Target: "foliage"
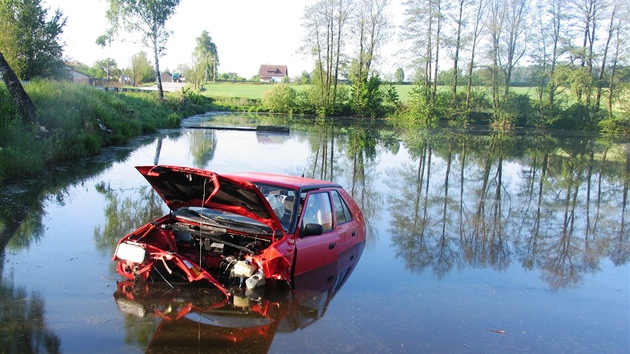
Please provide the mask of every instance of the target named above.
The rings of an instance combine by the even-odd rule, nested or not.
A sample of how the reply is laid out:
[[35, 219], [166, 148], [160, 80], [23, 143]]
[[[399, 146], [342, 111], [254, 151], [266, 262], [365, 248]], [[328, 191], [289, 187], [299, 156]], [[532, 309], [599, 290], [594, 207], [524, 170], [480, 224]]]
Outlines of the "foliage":
[[154, 66], [156, 73], [158, 92], [160, 99], [164, 97], [160, 75], [159, 59], [164, 53], [166, 49], [166, 43], [171, 33], [165, 26], [166, 22], [175, 12], [180, 0], [108, 0], [109, 6], [106, 15], [110, 24], [110, 27], [105, 34], [100, 36], [97, 40], [97, 44], [104, 46], [109, 43], [116, 37], [119, 27], [123, 26], [129, 32], [140, 32], [143, 43], [146, 47], [152, 48], [154, 59]]
[[119, 77], [122, 72], [119, 68], [115, 60], [111, 58], [107, 58], [105, 59], [97, 60], [92, 67], [91, 73], [93, 77], [107, 81], [115, 81]]
[[302, 24], [305, 30], [304, 45], [301, 50], [306, 54], [312, 56], [315, 62], [315, 68], [312, 74], [312, 83], [311, 96], [318, 115], [323, 116], [333, 114], [337, 111], [339, 99], [338, 82], [340, 71], [342, 54], [341, 49], [343, 40], [347, 35], [351, 1], [346, 0], [334, 1], [321, 0], [305, 7]]
[[296, 103], [295, 103], [297, 95], [295, 90], [288, 85], [284, 84], [275, 84], [271, 90], [264, 93], [262, 99], [263, 106], [271, 112], [278, 113], [276, 112], [288, 113], [292, 113]]
[[44, 165], [43, 156], [45, 153], [44, 145], [38, 143], [37, 135], [30, 127], [23, 124], [18, 116], [17, 112], [14, 108], [8, 93], [4, 90], [0, 90], [0, 111], [1, 115], [0, 128], [0, 183], [7, 178], [11, 178], [25, 176], [35, 171], [43, 169]]
[[147, 56], [146, 52], [141, 51], [131, 56], [129, 74], [132, 80], [133, 86], [137, 86], [143, 83], [152, 81], [154, 69], [151, 64]]
[[0, 0], [0, 50], [15, 73], [22, 80], [29, 80], [37, 77], [48, 78], [64, 78], [68, 75], [62, 60], [63, 48], [60, 37], [67, 20], [58, 9], [49, 19], [48, 10], [43, 8], [40, 0]]
[[238, 76], [239, 75], [235, 72], [226, 72], [228, 73], [223, 73], [219, 75], [219, 79], [223, 81], [246, 81], [246, 79], [242, 77]]
[[200, 72], [203, 73], [203, 81], [207, 81], [211, 78], [216, 82], [217, 74], [217, 68], [219, 64], [217, 45], [214, 43], [206, 30], [204, 30], [200, 36], [196, 40], [197, 45], [194, 50], [193, 55], [195, 63], [193, 70], [196, 73]]
[[619, 135], [627, 137], [630, 136], [630, 116], [628, 115], [617, 117], [617, 118], [610, 117], [603, 119], [599, 122], [599, 126], [602, 131], [609, 134], [615, 135]]
[[431, 126], [439, 120], [434, 106], [431, 102], [431, 88], [423, 84], [419, 84], [413, 88], [409, 96], [408, 110], [404, 113], [405, 120], [413, 122], [417, 122], [425, 126]]
[[525, 126], [532, 122], [536, 113], [528, 95], [511, 93], [506, 102], [503, 102], [502, 107], [502, 115], [500, 115], [498, 121], [495, 116], [495, 122], [505, 126], [507, 125], [512, 126]]
[[214, 108], [212, 99], [195, 93], [167, 94], [165, 102], [152, 92], [127, 92], [123, 93], [109, 92], [85, 86], [45, 80], [34, 80], [24, 87], [38, 109], [41, 124], [48, 129], [43, 133], [31, 125], [26, 125], [17, 118], [17, 108], [4, 86], [0, 86], [0, 168], [0, 180], [38, 172], [48, 164], [75, 159], [96, 154], [105, 146], [125, 143], [133, 136], [154, 132], [157, 128], [178, 127], [182, 118], [206, 112]]
[[363, 81], [356, 81], [352, 87], [353, 92], [351, 96], [352, 97], [350, 105], [351, 105], [354, 115], [360, 117], [379, 117], [383, 115], [383, 95], [380, 89], [381, 81], [378, 76], [373, 76], [365, 82]]
[[400, 68], [397, 68], [394, 74], [395, 79], [397, 84], [401, 84], [404, 82], [405, 76], [403, 68], [399, 67]]
[[311, 76], [307, 71], [303, 71], [300, 75], [298, 83], [302, 85], [306, 85], [311, 83]]

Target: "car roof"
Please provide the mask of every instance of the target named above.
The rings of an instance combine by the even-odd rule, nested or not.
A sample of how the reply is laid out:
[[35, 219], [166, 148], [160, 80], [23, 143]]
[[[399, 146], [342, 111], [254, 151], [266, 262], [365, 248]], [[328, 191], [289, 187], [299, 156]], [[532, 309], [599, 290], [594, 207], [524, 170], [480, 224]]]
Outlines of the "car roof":
[[252, 183], [269, 184], [292, 189], [296, 189], [302, 191], [313, 190], [321, 188], [340, 188], [342, 187], [338, 184], [310, 178], [297, 176], [271, 173], [261, 172], [238, 172], [240, 173], [224, 174], [221, 175], [231, 178], [248, 181]]

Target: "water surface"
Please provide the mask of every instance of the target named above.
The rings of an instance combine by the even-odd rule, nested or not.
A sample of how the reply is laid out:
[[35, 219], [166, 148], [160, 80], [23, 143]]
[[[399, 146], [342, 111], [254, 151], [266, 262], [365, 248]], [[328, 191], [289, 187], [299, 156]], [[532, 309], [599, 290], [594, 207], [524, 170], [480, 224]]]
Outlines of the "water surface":
[[[305, 122], [293, 126], [288, 134], [235, 130], [194, 129], [190, 127], [268, 124], [286, 124], [283, 117], [209, 116], [186, 120], [185, 128], [139, 138], [127, 147], [112, 148], [101, 156], [52, 170], [48, 175], [7, 186], [0, 193], [0, 260], [1, 352], [47, 351], [76, 352], [145, 352], [207, 350], [242, 352], [363, 352], [627, 352], [630, 347], [630, 252], [628, 202], [630, 179], [630, 148], [626, 142], [573, 133], [542, 134], [520, 131], [507, 133], [448, 129], [393, 131], [374, 125], [333, 125]], [[362, 207], [369, 226], [364, 254], [340, 284], [326, 284], [328, 268], [312, 277], [304, 291], [264, 291], [256, 298], [210, 310], [220, 299], [212, 289], [169, 288], [157, 283], [148, 288], [126, 287], [110, 259], [119, 237], [168, 210], [133, 166], [157, 163], [202, 167], [216, 172], [259, 171], [294, 174], [336, 181], [345, 187]]]

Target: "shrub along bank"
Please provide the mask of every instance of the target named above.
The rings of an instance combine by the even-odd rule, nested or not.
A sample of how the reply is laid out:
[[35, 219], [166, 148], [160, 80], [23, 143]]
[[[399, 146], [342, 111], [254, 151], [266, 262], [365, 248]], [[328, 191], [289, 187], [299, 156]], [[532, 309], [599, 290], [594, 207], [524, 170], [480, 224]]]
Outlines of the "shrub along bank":
[[99, 153], [102, 147], [127, 143], [134, 136], [153, 132], [161, 128], [178, 127], [183, 118], [215, 109], [211, 98], [187, 91], [176, 93], [168, 93], [162, 102], [154, 92], [110, 92], [65, 82], [35, 80], [24, 85], [25, 89], [37, 108], [39, 119], [39, 126], [25, 125], [18, 114], [17, 108], [5, 86], [0, 83], [0, 182], [41, 172], [49, 165], [57, 162], [74, 160]]

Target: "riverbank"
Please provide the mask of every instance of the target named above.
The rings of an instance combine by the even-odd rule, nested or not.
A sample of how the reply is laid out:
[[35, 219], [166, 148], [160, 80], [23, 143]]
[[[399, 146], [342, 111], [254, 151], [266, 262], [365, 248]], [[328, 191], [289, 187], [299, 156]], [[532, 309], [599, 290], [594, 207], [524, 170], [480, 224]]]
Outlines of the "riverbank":
[[127, 143], [131, 137], [154, 132], [162, 128], [178, 127], [183, 118], [218, 109], [212, 98], [200, 95], [186, 90], [167, 94], [162, 102], [154, 92], [111, 92], [65, 82], [41, 81], [34, 80], [25, 85], [25, 89], [35, 104], [39, 118], [39, 126], [25, 125], [20, 118], [15, 105], [5, 86], [0, 84], [0, 182], [24, 177], [43, 172], [52, 164], [64, 161], [71, 161], [98, 154], [103, 147]]

